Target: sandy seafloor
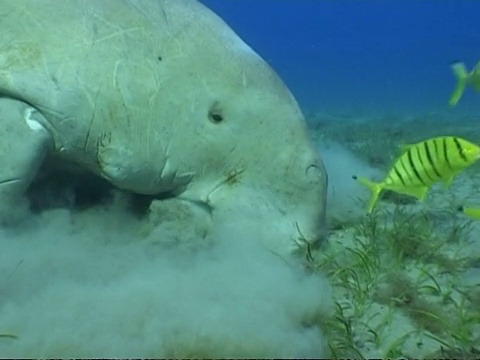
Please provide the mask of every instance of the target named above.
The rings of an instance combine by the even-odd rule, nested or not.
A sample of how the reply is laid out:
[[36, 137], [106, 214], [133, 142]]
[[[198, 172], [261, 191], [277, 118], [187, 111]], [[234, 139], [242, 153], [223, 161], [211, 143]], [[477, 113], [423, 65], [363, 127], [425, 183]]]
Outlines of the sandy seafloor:
[[[367, 190], [353, 180], [352, 174], [380, 180], [398, 153], [398, 146], [441, 135], [457, 135], [480, 144], [480, 131], [473, 116], [455, 119], [448, 115], [434, 113], [411, 115], [307, 114], [312, 137], [325, 163], [330, 179], [328, 205], [329, 237], [317, 248], [301, 246], [298, 252], [308, 273], [326, 274], [333, 289], [333, 306], [327, 307], [329, 292], [322, 280], [296, 274], [272, 256], [231, 243], [193, 257], [176, 254], [192, 252], [189, 244], [178, 240], [168, 218], [189, 217], [181, 211], [162, 214], [162, 205], [144, 222], [120, 210], [126, 206], [121, 196], [107, 207], [88, 204], [98, 193], [77, 195], [86, 198], [79, 211], [68, 210], [68, 186], [59, 185], [67, 194], [53, 188], [53, 194], [42, 195], [38, 201], [51, 201], [50, 209], [32, 217], [30, 223], [13, 233], [0, 232], [0, 356], [55, 357], [61, 356], [240, 357], [272, 357], [401, 358], [480, 358], [480, 222], [468, 220], [456, 210], [458, 204], [480, 206], [480, 164], [474, 165], [457, 177], [449, 189], [436, 185], [423, 203], [389, 193], [379, 202], [373, 214], [366, 217], [364, 208], [369, 195]], [[204, 229], [194, 226], [181, 230], [190, 234], [193, 242]], [[310, 325], [316, 321], [320, 326], [320, 332]], [[198, 245], [203, 249], [211, 247], [208, 242]], [[158, 237], [169, 239], [160, 246]], [[311, 324], [305, 328], [298, 324]]]
[[336, 311], [328, 329], [329, 346], [335, 357], [396, 358], [480, 358], [480, 221], [470, 220], [456, 210], [459, 204], [480, 207], [480, 164], [474, 165], [457, 176], [449, 188], [436, 183], [423, 202], [390, 193], [385, 194], [370, 216], [363, 211], [370, 193], [353, 182], [351, 175], [366, 176], [379, 182], [399, 154], [401, 145], [415, 143], [434, 136], [459, 136], [478, 144], [480, 140], [478, 116], [457, 116], [440, 112], [416, 115], [397, 115], [361, 116], [354, 114], [335, 115], [323, 113], [310, 115], [312, 135], [320, 150], [332, 181], [329, 186], [329, 213], [330, 233], [326, 242], [317, 250], [305, 255], [311, 267], [326, 271], [333, 286]]

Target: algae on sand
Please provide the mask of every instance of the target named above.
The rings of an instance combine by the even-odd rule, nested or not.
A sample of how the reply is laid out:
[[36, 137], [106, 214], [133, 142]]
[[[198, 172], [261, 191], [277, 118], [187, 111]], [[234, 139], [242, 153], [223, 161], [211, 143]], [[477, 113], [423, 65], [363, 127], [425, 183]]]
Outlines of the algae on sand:
[[[310, 251], [309, 268], [326, 273], [333, 286], [337, 310], [330, 320], [327, 335], [332, 358], [410, 357], [415, 358], [453, 357], [478, 358], [480, 353], [480, 280], [470, 285], [464, 281], [467, 270], [478, 267], [480, 225], [465, 218], [455, 210], [457, 204], [477, 194], [480, 186], [480, 167], [474, 166], [457, 177], [449, 189], [434, 187], [423, 203], [384, 196], [373, 213], [345, 223], [337, 219], [325, 244], [319, 249]], [[453, 135], [462, 136], [480, 143], [480, 130], [473, 121], [456, 122], [450, 118], [430, 113], [430, 116], [391, 121], [351, 118], [340, 121], [324, 121], [313, 138], [318, 142], [335, 141], [371, 166], [385, 171], [398, 153], [398, 146], [438, 135]], [[342, 166], [340, 158], [337, 166]]]

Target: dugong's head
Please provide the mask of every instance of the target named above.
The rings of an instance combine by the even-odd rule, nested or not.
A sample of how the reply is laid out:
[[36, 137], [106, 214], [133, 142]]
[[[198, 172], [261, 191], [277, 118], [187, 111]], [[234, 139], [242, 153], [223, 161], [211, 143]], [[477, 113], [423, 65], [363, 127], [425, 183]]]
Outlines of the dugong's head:
[[170, 20], [171, 37], [162, 48], [161, 65], [167, 75], [162, 86], [170, 91], [168, 98], [157, 102], [159, 116], [169, 119], [161, 132], [168, 134], [168, 167], [175, 170], [177, 175], [190, 173], [194, 176], [179, 194], [179, 198], [201, 207], [210, 214], [213, 221], [223, 221], [228, 217], [234, 220], [242, 227], [251, 225], [270, 233], [270, 237], [293, 246], [295, 240], [301, 237], [299, 230], [307, 240], [317, 240], [323, 233], [327, 183], [327, 176], [323, 165], [309, 138], [304, 118], [295, 99], [275, 72], [218, 17], [199, 3], [186, 10], [172, 1], [166, 15]]
[[[52, 0], [41, 4], [34, 1], [10, 2], [4, 12], [9, 36], [18, 40], [18, 45], [5, 44], [0, 92], [35, 107], [28, 116], [42, 124], [52, 136], [56, 155], [88, 167], [120, 188], [144, 194], [169, 194], [207, 215], [213, 225], [230, 223], [241, 228], [252, 228], [279, 243], [283, 240], [292, 245], [302, 235], [308, 240], [317, 240], [322, 234], [326, 198], [327, 178], [324, 168], [309, 138], [303, 116], [295, 99], [275, 72], [216, 15], [195, 0], [163, 0], [151, 1], [129, 0], [56, 2]], [[53, 30], [47, 25], [53, 9], [63, 15]], [[30, 24], [23, 16], [25, 9], [31, 10], [41, 21]], [[31, 31], [23, 31], [22, 20], [33, 27]]]
[[[168, 194], [206, 215], [213, 225], [229, 223], [239, 229], [252, 228], [279, 244], [283, 242], [292, 245], [301, 237], [314, 241], [323, 234], [327, 181], [325, 170], [309, 138], [303, 116], [295, 99], [275, 72], [216, 15], [196, 0], [118, 1], [92, 1], [57, 2], [52, 0], [37, 6], [36, 1], [14, 2], [4, 12], [13, 25], [28, 7], [45, 23], [54, 9], [63, 15], [54, 30], [40, 22], [32, 24], [35, 37], [22, 39], [24, 46], [5, 46], [11, 50], [8, 81], [1, 90], [36, 107], [46, 120], [41, 123], [52, 132], [58, 156], [83, 164], [121, 188], [144, 194]], [[22, 26], [6, 26], [14, 37], [26, 36]], [[59, 47], [58, 43], [68, 43], [68, 47]], [[33, 50], [39, 43], [38, 54]]]
[[[248, 228], [273, 241], [272, 248], [280, 252], [288, 252], [301, 237], [312, 242], [322, 237], [324, 225], [327, 179], [324, 167], [309, 138], [304, 118], [295, 99], [275, 72], [217, 16], [198, 2], [190, 0], [163, 0], [154, 2], [138, 2], [134, 5], [141, 10], [141, 18], [147, 16], [151, 27], [142, 40], [142, 51], [138, 51], [136, 43], [131, 46], [131, 56], [144, 56], [155, 61], [146, 66], [126, 65], [126, 60], [116, 68], [116, 83], [126, 74], [125, 87], [130, 90], [133, 106], [128, 107], [139, 119], [148, 118], [148, 124], [140, 125], [140, 131], [150, 137], [148, 142], [140, 144], [139, 151], [147, 155], [145, 162], [140, 154], [132, 162], [132, 176], [120, 176], [117, 170], [125, 171], [126, 157], [118, 153], [118, 166], [108, 158], [121, 147], [106, 146], [101, 153], [102, 174], [120, 187], [143, 193], [169, 193], [207, 217], [212, 225], [230, 224], [235, 232]], [[136, 77], [129, 76], [134, 69]]]

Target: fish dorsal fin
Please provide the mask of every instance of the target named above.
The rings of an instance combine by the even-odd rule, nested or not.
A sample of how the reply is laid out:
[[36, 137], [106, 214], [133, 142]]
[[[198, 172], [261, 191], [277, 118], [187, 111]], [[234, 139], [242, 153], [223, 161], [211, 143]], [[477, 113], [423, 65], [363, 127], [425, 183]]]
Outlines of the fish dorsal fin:
[[413, 145], [414, 144], [402, 144], [398, 146], [398, 147], [400, 154], [402, 154], [409, 150]]

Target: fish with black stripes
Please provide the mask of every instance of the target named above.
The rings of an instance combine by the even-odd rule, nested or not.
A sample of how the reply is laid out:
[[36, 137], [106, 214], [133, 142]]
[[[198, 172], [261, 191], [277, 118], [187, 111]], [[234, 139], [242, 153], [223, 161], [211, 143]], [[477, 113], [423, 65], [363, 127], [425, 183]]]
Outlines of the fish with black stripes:
[[463, 95], [464, 91], [467, 86], [477, 92], [480, 92], [480, 61], [475, 65], [471, 71], [468, 71], [464, 63], [460, 62], [454, 62], [451, 66], [454, 75], [456, 79], [456, 83], [455, 88], [449, 100], [449, 105], [453, 107], [456, 105]]
[[480, 147], [475, 144], [461, 138], [452, 136], [443, 136], [428, 139], [412, 145], [404, 145], [402, 153], [395, 162], [383, 181], [375, 182], [362, 177], [353, 176], [353, 178], [369, 188], [371, 192], [371, 196], [367, 206], [368, 214], [372, 211], [382, 191], [388, 190], [403, 194], [412, 196], [422, 201], [433, 184], [441, 181], [448, 187], [456, 175], [469, 166], [475, 163], [480, 158]]

